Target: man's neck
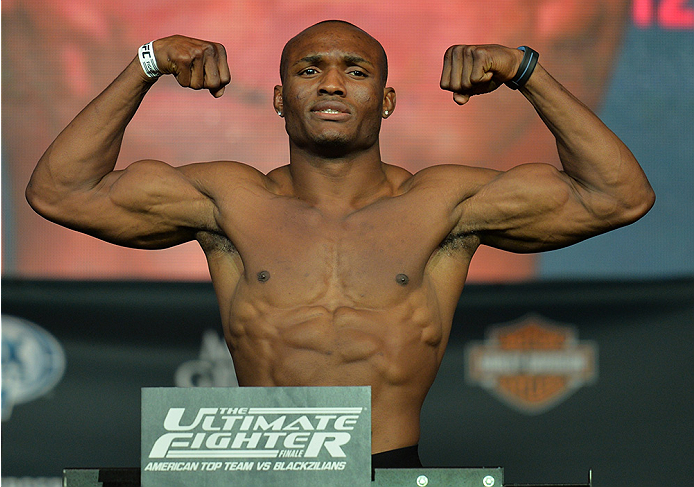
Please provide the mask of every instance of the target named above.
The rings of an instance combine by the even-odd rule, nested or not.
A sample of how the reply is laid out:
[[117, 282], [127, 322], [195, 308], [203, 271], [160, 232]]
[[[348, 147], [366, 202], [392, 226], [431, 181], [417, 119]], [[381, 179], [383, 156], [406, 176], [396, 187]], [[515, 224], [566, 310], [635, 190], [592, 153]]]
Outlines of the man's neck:
[[349, 154], [339, 158], [325, 158], [294, 147], [290, 146], [290, 170], [294, 195], [319, 209], [332, 209], [338, 212], [345, 211], [350, 212], [360, 208], [384, 196], [390, 189], [385, 172], [384, 165], [381, 160], [379, 147], [376, 145], [367, 151]]

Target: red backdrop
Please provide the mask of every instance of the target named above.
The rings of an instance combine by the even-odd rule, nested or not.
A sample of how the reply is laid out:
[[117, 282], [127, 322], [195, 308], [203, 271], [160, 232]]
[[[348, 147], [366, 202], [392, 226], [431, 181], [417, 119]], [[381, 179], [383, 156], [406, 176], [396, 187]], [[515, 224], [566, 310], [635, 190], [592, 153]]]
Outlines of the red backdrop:
[[[414, 171], [438, 163], [471, 164], [503, 169], [522, 162], [557, 162], [553, 140], [523, 96], [504, 88], [459, 107], [438, 87], [443, 53], [450, 44], [497, 43], [512, 46], [528, 44], [540, 52], [542, 64], [589, 106], [598, 107], [610, 74], [630, 9], [628, 0], [595, 1], [561, 0], [476, 2], [471, 0], [402, 3], [337, 0], [331, 2], [301, 1], [239, 1], [123, 0], [55, 0], [33, 1], [5, 0], [2, 4], [3, 66], [3, 175], [9, 178], [10, 208], [5, 208], [3, 272], [26, 277], [78, 278], [208, 279], [204, 256], [195, 243], [157, 252], [123, 249], [56, 226], [36, 216], [23, 200], [24, 187], [37, 160], [62, 127], [124, 68], [144, 42], [175, 33], [222, 42], [227, 48], [233, 80], [224, 97], [216, 101], [206, 92], [183, 90], [171, 79], [162, 79], [149, 93], [126, 134], [119, 167], [141, 158], [156, 158], [176, 165], [205, 160], [231, 159], [250, 163], [265, 172], [288, 161], [286, 134], [271, 105], [272, 86], [279, 83], [278, 66], [283, 43], [304, 28], [320, 20], [335, 18], [353, 22], [381, 41], [390, 57], [390, 84], [398, 92], [398, 109], [384, 124], [381, 143], [384, 160]], [[534, 274], [534, 257], [481, 248], [474, 260], [469, 279], [476, 281], [524, 280]], [[637, 2], [643, 17], [648, 2]]]

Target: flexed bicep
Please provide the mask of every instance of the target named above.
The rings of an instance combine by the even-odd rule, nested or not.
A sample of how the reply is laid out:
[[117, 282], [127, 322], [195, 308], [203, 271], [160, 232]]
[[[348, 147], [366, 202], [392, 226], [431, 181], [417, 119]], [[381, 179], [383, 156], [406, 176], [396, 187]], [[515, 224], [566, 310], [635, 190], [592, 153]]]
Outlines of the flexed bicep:
[[191, 165], [177, 169], [159, 161], [145, 160], [131, 164], [126, 170], [110, 173], [96, 189], [98, 195], [92, 198], [102, 202], [95, 202], [95, 211], [103, 210], [113, 220], [103, 222], [95, 230], [101, 233], [100, 238], [124, 245], [146, 248], [160, 248], [175, 245], [194, 239], [195, 232], [201, 230], [218, 231], [214, 217], [215, 203], [189, 175]]
[[197, 230], [215, 230], [214, 202], [198, 188], [183, 168], [175, 168], [159, 161], [144, 160], [133, 163], [125, 169], [109, 173], [93, 187], [82, 191], [73, 191], [54, 205], [46, 201], [37, 211], [50, 220], [67, 227], [122, 246], [153, 249], [173, 246], [193, 239]]
[[[517, 253], [536, 252], [561, 248], [614, 228], [620, 225], [619, 220], [610, 218], [610, 201], [601, 194], [592, 192], [562, 172], [550, 165], [533, 163], [518, 166], [506, 172], [499, 173], [479, 188], [476, 193], [461, 203], [461, 225], [479, 236], [482, 244]], [[593, 211], [598, 207], [602, 208], [600, 212]]]

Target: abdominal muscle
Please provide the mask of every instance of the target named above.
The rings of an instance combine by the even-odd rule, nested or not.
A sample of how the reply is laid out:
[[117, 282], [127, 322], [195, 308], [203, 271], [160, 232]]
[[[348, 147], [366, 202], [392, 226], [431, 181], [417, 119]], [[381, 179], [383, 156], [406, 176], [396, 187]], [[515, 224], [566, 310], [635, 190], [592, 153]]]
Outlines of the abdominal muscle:
[[246, 288], [236, 294], [232, 308], [234, 312], [224, 327], [240, 386], [372, 386], [372, 449], [373, 453], [414, 445], [419, 441], [419, 417], [423, 401], [436, 375], [448, 335], [436, 309], [421, 289], [412, 291], [396, 303], [377, 309], [320, 304], [291, 307], [275, 307]]

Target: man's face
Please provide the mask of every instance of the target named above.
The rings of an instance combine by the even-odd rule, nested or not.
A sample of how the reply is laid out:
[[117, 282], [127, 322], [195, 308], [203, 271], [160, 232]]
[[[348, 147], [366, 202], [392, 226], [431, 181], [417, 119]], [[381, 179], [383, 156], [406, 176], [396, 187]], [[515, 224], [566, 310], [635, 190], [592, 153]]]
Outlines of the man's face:
[[339, 157], [369, 148], [378, 142], [381, 121], [385, 110], [392, 114], [395, 98], [393, 90], [383, 86], [384, 59], [381, 49], [377, 42], [361, 31], [351, 26], [338, 23], [326, 23], [309, 29], [290, 41], [286, 54], [286, 66], [284, 72], [284, 85], [275, 89], [275, 108], [283, 113], [286, 119], [286, 130], [293, 145], [326, 157]]

